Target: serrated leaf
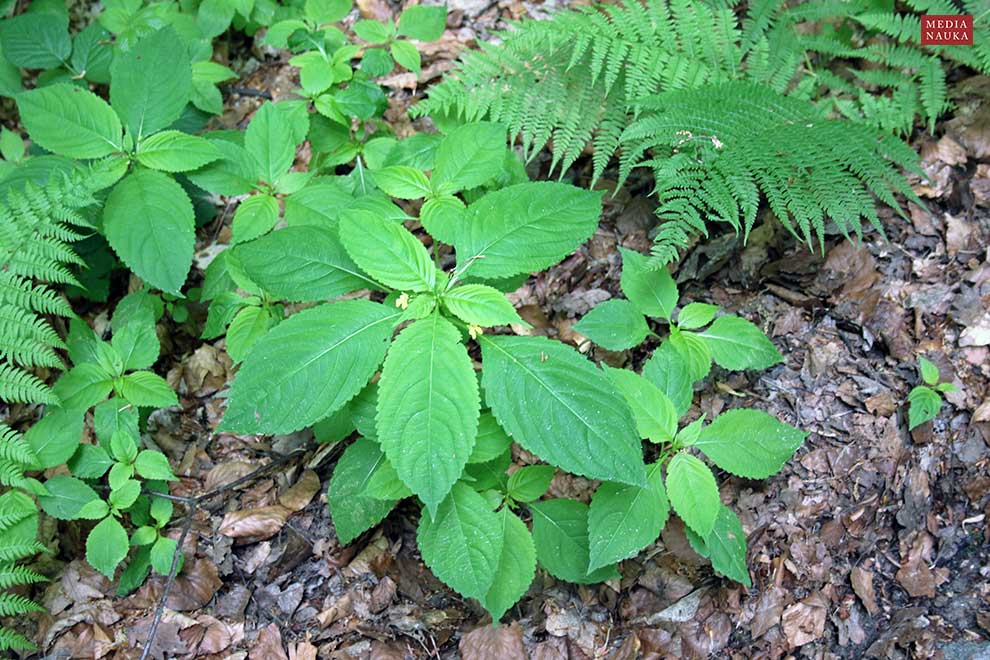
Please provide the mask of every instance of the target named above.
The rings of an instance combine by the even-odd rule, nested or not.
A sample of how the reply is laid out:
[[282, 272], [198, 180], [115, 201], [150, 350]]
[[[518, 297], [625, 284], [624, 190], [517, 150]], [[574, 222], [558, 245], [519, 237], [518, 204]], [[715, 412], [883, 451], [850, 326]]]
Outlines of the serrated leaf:
[[68, 60], [72, 47], [69, 35], [67, 16], [43, 12], [29, 12], [0, 22], [0, 39], [3, 45], [3, 55], [10, 63], [22, 68], [41, 69], [52, 69], [60, 66]]
[[278, 221], [279, 215], [279, 205], [277, 199], [273, 196], [265, 194], [256, 194], [241, 201], [234, 215], [232, 223], [232, 245], [246, 242], [268, 233]]
[[149, 371], [138, 371], [121, 377], [120, 394], [125, 400], [138, 407], [153, 407], [158, 408], [178, 405], [178, 401], [175, 393], [165, 380], [159, 376]]
[[351, 0], [306, 0], [304, 7], [305, 14], [307, 18], [317, 24], [333, 23], [341, 20], [347, 16], [352, 6]]
[[33, 142], [54, 153], [73, 158], [100, 158], [122, 150], [122, 129], [120, 121], [111, 107], [96, 95], [80, 87], [63, 83], [58, 83], [18, 94], [16, 100], [21, 119]]
[[237, 246], [235, 250], [248, 276], [265, 290], [283, 300], [304, 302], [331, 299], [364, 288], [377, 288], [377, 284], [361, 272], [346, 252], [333, 231], [321, 227], [299, 226], [284, 228], [245, 244]]
[[935, 418], [941, 409], [942, 401], [941, 396], [934, 389], [924, 386], [916, 386], [910, 392], [908, 398], [909, 409], [908, 413], [909, 421], [909, 431], [922, 424]]
[[112, 389], [113, 384], [108, 375], [98, 365], [90, 363], [84, 363], [74, 367], [60, 377], [53, 387], [53, 391], [61, 403], [61, 407], [66, 410], [84, 411], [105, 399]]
[[[89, 406], [82, 406], [74, 408], [59, 408], [50, 405], [41, 419], [30, 427], [24, 434], [24, 440], [33, 452], [37, 469], [46, 469], [58, 466], [68, 460], [77, 450], [83, 430], [84, 415]], [[102, 395], [100, 399], [104, 398], [109, 390], [101, 390]]]
[[195, 222], [192, 204], [181, 186], [165, 174], [150, 170], [138, 170], [128, 175], [115, 186], [107, 200], [103, 213], [104, 230], [109, 243], [120, 258], [138, 275], [152, 286], [178, 296], [191, 266], [195, 238], [194, 233]]
[[[459, 267], [473, 277], [485, 279], [506, 277], [520, 273], [538, 271], [550, 266], [571, 253], [595, 232], [601, 212], [601, 192], [592, 192], [553, 181], [516, 184], [488, 194], [468, 207], [455, 244]], [[435, 169], [434, 185], [438, 185]], [[437, 164], [441, 162], [438, 149]]]
[[599, 304], [573, 326], [574, 330], [584, 335], [594, 343], [611, 351], [620, 351], [637, 346], [643, 342], [650, 332], [643, 314], [629, 300], [613, 299]]
[[632, 557], [658, 538], [669, 516], [669, 506], [663, 485], [660, 463], [648, 466], [647, 475], [648, 485], [644, 488], [611, 482], [603, 482], [596, 490], [590, 505], [588, 517], [589, 539], [589, 571]]
[[672, 441], [676, 433], [679, 416], [671, 400], [655, 385], [644, 377], [631, 371], [604, 366], [605, 373], [621, 394], [631, 410], [639, 435], [656, 443]]
[[422, 171], [408, 166], [391, 166], [379, 169], [373, 173], [374, 181], [382, 191], [393, 197], [401, 199], [421, 199], [430, 193], [430, 182]]
[[439, 506], [434, 516], [425, 515], [421, 517], [417, 535], [417, 541], [423, 560], [440, 580], [464, 596], [481, 600], [486, 596], [495, 578], [502, 553], [503, 538], [501, 522], [483, 497], [463, 483], [457, 483]]
[[398, 34], [422, 41], [435, 41], [442, 36], [446, 23], [446, 7], [442, 5], [436, 6], [429, 6], [418, 5], [407, 7], [400, 16], [398, 24]]
[[648, 267], [648, 258], [637, 252], [619, 247], [622, 258], [622, 269], [620, 285], [625, 296], [645, 315], [669, 320], [678, 301], [678, 293], [676, 284], [665, 267], [654, 271]]
[[96, 492], [84, 482], [77, 478], [65, 476], [56, 476], [44, 482], [48, 494], [38, 496], [38, 501], [44, 511], [53, 517], [63, 520], [70, 520], [75, 519], [82, 508], [89, 502], [100, 499]]
[[530, 502], [538, 499], [546, 492], [549, 487], [555, 472], [554, 467], [549, 465], [531, 465], [520, 468], [510, 475], [507, 484], [507, 494], [514, 500], [518, 502]]
[[255, 344], [266, 335], [276, 322], [266, 310], [260, 307], [248, 306], [239, 310], [231, 321], [226, 334], [227, 352], [235, 363], [243, 361]]
[[644, 365], [642, 371], [642, 375], [649, 380], [668, 396], [675, 408], [679, 417], [684, 415], [690, 407], [693, 399], [693, 382], [688, 368], [683, 359], [671, 343], [667, 340], [658, 348]]
[[683, 451], [676, 454], [667, 466], [666, 487], [667, 495], [674, 510], [684, 522], [702, 537], [707, 537], [711, 531], [721, 505], [718, 488], [711, 470], [699, 459]]
[[108, 500], [110, 505], [119, 510], [125, 509], [134, 504], [140, 494], [141, 486], [140, 482], [135, 479], [129, 478], [118, 484], [111, 486], [111, 491]]
[[682, 308], [678, 314], [677, 324], [680, 329], [692, 329], [702, 327], [706, 325], [712, 321], [719, 308], [715, 305], [704, 303], [692, 302]]
[[506, 149], [506, 131], [503, 125], [486, 122], [475, 122], [462, 125], [452, 130], [438, 145], [432, 177], [432, 184], [436, 190], [450, 194], [457, 191], [475, 188], [486, 183], [498, 175], [501, 171]]
[[778, 472], [786, 461], [790, 459], [806, 437], [807, 433], [781, 422], [761, 410], [735, 409], [723, 413], [702, 429], [694, 445], [719, 467], [733, 474], [753, 479], [762, 479]]
[[122, 358], [124, 370], [149, 369], [159, 357], [160, 345], [155, 329], [154, 315], [148, 311], [143, 319], [135, 318], [114, 331], [111, 341], [111, 345], [115, 351]]
[[481, 336], [480, 341], [484, 365], [482, 381], [487, 403], [503, 428], [521, 445], [547, 462], [570, 472], [590, 477], [640, 485], [645, 483], [645, 468], [642, 458], [641, 442], [625, 403], [601, 371], [569, 346], [540, 337]]
[[939, 371], [936, 365], [924, 357], [919, 357], [919, 370], [923, 380], [928, 385], [934, 385], [938, 383], [939, 377]]
[[765, 369], [784, 360], [773, 344], [757, 326], [746, 320], [736, 316], [721, 316], [707, 329], [697, 333], [707, 344], [716, 363], [723, 368], [734, 370], [753, 369]]
[[456, 244], [466, 213], [466, 207], [460, 199], [451, 195], [443, 195], [427, 199], [421, 208], [419, 220], [433, 239], [449, 244]]
[[502, 547], [492, 584], [481, 602], [492, 617], [493, 622], [498, 622], [504, 615], [527, 591], [535, 576], [536, 554], [534, 542], [528, 528], [507, 506], [497, 513], [501, 529]]
[[682, 363], [687, 369], [688, 377], [692, 383], [703, 379], [710, 373], [712, 359], [711, 350], [708, 343], [696, 333], [684, 331], [679, 333], [676, 329], [664, 343], [669, 343], [679, 356]]
[[368, 481], [365, 492], [367, 496], [380, 500], [399, 500], [410, 497], [414, 494], [402, 481], [391, 464], [386, 457], [381, 462]]
[[91, 445], [81, 445], [68, 462], [68, 468], [74, 476], [84, 479], [97, 479], [103, 476], [110, 468], [114, 462], [102, 447]]
[[221, 154], [220, 158], [186, 175], [193, 183], [207, 191], [220, 195], [233, 196], [250, 193], [254, 188], [256, 181], [255, 172], [256, 166], [252, 158], [243, 147], [227, 140], [214, 138], [209, 140]]
[[467, 463], [482, 463], [490, 461], [504, 454], [511, 447], [511, 440], [495, 419], [489, 410], [481, 414], [479, 418], [478, 429], [475, 445]]
[[417, 47], [408, 41], [393, 41], [389, 47], [389, 51], [394, 59], [399, 65], [412, 72], [419, 75], [421, 71], [421, 57]]
[[151, 450], [142, 450], [137, 455], [135, 459], [135, 469], [140, 476], [146, 479], [168, 481], [177, 480], [173, 472], [165, 455], [160, 452]]
[[425, 247], [405, 228], [369, 212], [351, 209], [341, 213], [339, 228], [342, 243], [350, 256], [365, 272], [386, 285], [400, 290], [421, 292], [432, 291], [436, 281], [436, 269]]
[[[175, 555], [178, 544], [176, 540], [166, 536], [159, 536], [151, 547], [150, 558], [150, 563], [156, 573], [166, 576], [170, 574], [172, 565], [175, 560]], [[181, 569], [183, 558], [180, 554], [178, 566]]]
[[485, 327], [498, 325], [517, 324], [529, 327], [529, 324], [522, 320], [515, 309], [503, 293], [490, 286], [478, 284], [464, 284], [445, 292], [442, 299], [445, 307], [453, 314], [466, 323]]
[[705, 540], [705, 549], [714, 569], [720, 573], [750, 588], [752, 584], [746, 564], [746, 537], [740, 521], [734, 512], [724, 505], [720, 505], [719, 511], [712, 530]]
[[437, 313], [405, 328], [392, 344], [384, 364], [380, 381], [376, 423], [381, 446], [400, 478], [425, 504], [432, 515], [460, 476], [474, 446], [480, 406], [477, 381], [471, 360], [456, 328]]
[[288, 433], [310, 425], [340, 409], [363, 388], [382, 361], [400, 311], [370, 301], [352, 300], [318, 306], [298, 313], [279, 324], [260, 340], [245, 360], [233, 382], [228, 406], [221, 428], [244, 433]]
[[169, 172], [183, 172], [199, 168], [221, 157], [221, 153], [215, 144], [204, 138], [172, 130], [158, 132], [142, 141], [135, 155], [139, 162], [149, 168]]
[[365, 494], [369, 480], [379, 466], [385, 459], [377, 444], [371, 440], [361, 437], [348, 447], [338, 461], [328, 487], [328, 499], [331, 515], [337, 535], [341, 544], [346, 545], [363, 532], [377, 524], [395, 507], [395, 501], [376, 500]]
[[152, 134], [167, 127], [177, 120], [190, 98], [192, 79], [192, 68], [185, 41], [170, 27], [164, 27], [139, 40], [131, 49], [116, 56], [111, 67], [110, 102], [134, 139]]
[[267, 102], [260, 107], [251, 120], [245, 133], [244, 148], [254, 160], [256, 177], [272, 184], [293, 165], [296, 144], [290, 124], [273, 103]]
[[86, 545], [86, 558], [90, 565], [108, 578], [112, 580], [117, 566], [126, 557], [129, 545], [127, 534], [120, 522], [112, 517], [107, 517], [94, 527], [87, 538]]
[[588, 506], [581, 502], [570, 499], [550, 499], [528, 505], [533, 514], [533, 536], [537, 557], [540, 563], [550, 574], [559, 579], [582, 584], [591, 584], [619, 577], [618, 569], [613, 564], [589, 572]]

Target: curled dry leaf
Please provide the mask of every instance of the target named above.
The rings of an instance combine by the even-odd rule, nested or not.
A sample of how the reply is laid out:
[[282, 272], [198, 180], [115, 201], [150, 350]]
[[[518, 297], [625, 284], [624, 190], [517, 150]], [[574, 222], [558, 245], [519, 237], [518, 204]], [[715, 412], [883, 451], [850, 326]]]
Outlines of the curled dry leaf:
[[218, 575], [217, 566], [207, 558], [201, 558], [191, 562], [187, 562], [182, 574], [174, 582], [166, 604], [168, 608], [177, 611], [189, 611], [203, 607], [211, 601], [216, 592], [222, 585]]
[[261, 540], [270, 538], [280, 531], [285, 524], [288, 517], [292, 512], [284, 506], [278, 505], [273, 505], [254, 509], [231, 511], [226, 514], [219, 528], [220, 533], [231, 538]]
[[873, 584], [873, 572], [869, 570], [858, 567], [853, 567], [850, 573], [850, 579], [854, 590], [856, 594], [869, 614], [874, 615], [878, 610]]
[[315, 472], [311, 470], [306, 470], [302, 474], [297, 482], [279, 497], [279, 504], [293, 512], [298, 512], [305, 508], [320, 489], [320, 482], [319, 478]]

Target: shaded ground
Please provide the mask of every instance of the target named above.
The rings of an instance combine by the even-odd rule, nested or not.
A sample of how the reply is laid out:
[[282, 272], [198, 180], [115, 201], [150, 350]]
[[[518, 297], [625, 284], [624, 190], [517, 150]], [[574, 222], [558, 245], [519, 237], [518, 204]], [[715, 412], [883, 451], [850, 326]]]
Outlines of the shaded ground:
[[[622, 582], [589, 587], [560, 584], [541, 571], [527, 597], [506, 616], [514, 624], [491, 629], [479, 608], [446, 589], [424, 568], [415, 549], [415, 507], [401, 505], [381, 527], [340, 548], [328, 516], [324, 490], [342, 446], [318, 446], [308, 434], [271, 438], [212, 434], [222, 414], [231, 365], [222, 341], [204, 345], [186, 328], [162, 321], [163, 357], [157, 367], [179, 389], [182, 409], [156, 413], [148, 439], [168, 454], [181, 479], [171, 493], [191, 497], [228, 485], [276, 459], [280, 465], [224, 492], [194, 511], [184, 545], [186, 568], [174, 584], [152, 648], [155, 657], [346, 658], [464, 657], [469, 658], [799, 657], [966, 658], [990, 652], [990, 554], [988, 549], [990, 408], [990, 214], [990, 111], [962, 98], [957, 117], [939, 127], [939, 141], [917, 139], [933, 184], [918, 189], [932, 200], [928, 211], [912, 207], [910, 222], [888, 217], [888, 242], [869, 234], [861, 249], [836, 238], [824, 257], [799, 246], [772, 220], [757, 229], [743, 248], [734, 235], [717, 236], [691, 250], [677, 270], [684, 300], [710, 301], [759, 324], [774, 340], [787, 362], [762, 373], [733, 374], [715, 369], [696, 398], [691, 417], [738, 406], [758, 407], [810, 432], [807, 443], [778, 476], [762, 482], [722, 475], [722, 498], [738, 512], [749, 538], [752, 590], [719, 578], [690, 550], [678, 520], [670, 521], [659, 542], [621, 566]], [[115, 599], [110, 583], [76, 558], [83, 555], [80, 527], [51, 524], [46, 533], [61, 546], [49, 569], [60, 576], [47, 591], [38, 637], [52, 657], [138, 658], [165, 581], [156, 577], [129, 598]], [[532, 279], [515, 294], [523, 316], [541, 333], [580, 343], [570, 326], [591, 307], [619, 292], [618, 244], [646, 251], [652, 210], [644, 189], [606, 197], [606, 217], [594, 238], [564, 263]], [[426, 58], [426, 77], [443, 71], [460, 43], [529, 8], [521, 3], [492, 5], [452, 2], [451, 30]], [[915, 383], [917, 355], [929, 357], [959, 389], [935, 421], [908, 433], [903, 403]], [[292, 87], [291, 68], [269, 59], [241, 83], [277, 97]], [[587, 499], [594, 488], [591, 481], [557, 475], [551, 493]], [[260, 99], [233, 94], [224, 123], [242, 123]], [[408, 73], [391, 78], [396, 118], [415, 86]], [[598, 353], [593, 356], [613, 364], [640, 364], [647, 353]], [[212, 226], [201, 232], [199, 247], [207, 254], [217, 235]], [[987, 80], [970, 80], [972, 98], [986, 98]], [[368, 16], [392, 11], [386, 4], [358, 3]], [[184, 526], [180, 508], [172, 532], [178, 538]]]

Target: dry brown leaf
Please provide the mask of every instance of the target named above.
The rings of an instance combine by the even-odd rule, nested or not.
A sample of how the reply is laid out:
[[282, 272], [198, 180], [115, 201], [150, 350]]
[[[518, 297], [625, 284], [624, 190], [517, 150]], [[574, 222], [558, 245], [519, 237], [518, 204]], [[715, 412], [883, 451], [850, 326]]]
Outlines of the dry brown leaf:
[[818, 591], [802, 601], [794, 604], [784, 610], [782, 617], [782, 626], [785, 637], [792, 647], [798, 647], [809, 643], [823, 636], [827, 613], [827, 602], [824, 596]]
[[233, 482], [251, 473], [258, 467], [246, 461], [227, 461], [213, 467], [206, 476], [204, 487], [205, 491], [209, 492]]
[[783, 610], [784, 595], [783, 590], [775, 586], [763, 593], [757, 604], [751, 624], [751, 635], [755, 640], [763, 635], [771, 628], [780, 623]]
[[873, 584], [873, 574], [870, 570], [861, 568], [857, 566], [852, 568], [850, 574], [850, 579], [854, 591], [870, 615], [874, 615], [878, 610]]
[[280, 505], [273, 505], [254, 509], [231, 511], [226, 514], [219, 528], [219, 533], [232, 538], [246, 538], [254, 540], [262, 540], [270, 538], [280, 531], [285, 524], [292, 511]]
[[271, 623], [265, 628], [260, 631], [254, 646], [250, 650], [248, 656], [249, 660], [289, 660], [283, 647], [281, 636], [279, 629], [275, 623]]
[[289, 660], [317, 660], [317, 647], [312, 644], [307, 640], [289, 646]]
[[526, 654], [523, 644], [521, 628], [514, 622], [509, 625], [484, 625], [468, 633], [461, 638], [459, 649], [464, 660], [489, 660], [493, 658], [508, 660], [526, 660]]
[[201, 558], [191, 562], [187, 562], [182, 574], [177, 578], [173, 584], [166, 604], [168, 608], [177, 611], [191, 611], [202, 607], [211, 601], [217, 590], [222, 586], [216, 565], [208, 559]]
[[298, 512], [305, 508], [320, 489], [320, 482], [319, 478], [315, 472], [311, 470], [305, 470], [296, 483], [282, 494], [279, 498], [279, 504], [293, 512]]

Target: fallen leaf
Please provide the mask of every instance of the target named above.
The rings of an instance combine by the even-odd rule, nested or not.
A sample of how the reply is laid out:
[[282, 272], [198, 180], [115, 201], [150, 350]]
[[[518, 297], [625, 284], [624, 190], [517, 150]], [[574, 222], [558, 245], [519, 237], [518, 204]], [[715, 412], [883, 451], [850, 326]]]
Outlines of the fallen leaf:
[[289, 660], [282, 645], [281, 635], [279, 629], [275, 623], [271, 623], [259, 632], [255, 645], [250, 650], [248, 656], [249, 660]]
[[317, 647], [312, 644], [307, 640], [299, 642], [294, 645], [289, 645], [289, 660], [317, 660]]
[[785, 637], [791, 647], [799, 647], [809, 643], [823, 636], [827, 612], [827, 601], [820, 592], [815, 592], [801, 602], [796, 603], [785, 609], [782, 615], [782, 626]]
[[279, 504], [293, 512], [298, 512], [305, 508], [320, 489], [320, 482], [319, 478], [315, 472], [311, 470], [305, 470], [296, 483], [282, 494], [279, 498]]
[[873, 584], [873, 574], [870, 570], [861, 568], [857, 566], [852, 568], [850, 574], [850, 579], [854, 591], [870, 615], [874, 615], [878, 610]]
[[523, 645], [522, 631], [516, 622], [509, 625], [484, 625], [468, 633], [462, 637], [459, 646], [460, 653], [464, 660], [488, 660], [494, 658], [509, 660], [525, 660], [527, 656]]
[[253, 540], [262, 540], [270, 538], [280, 531], [285, 524], [288, 517], [292, 512], [288, 509], [280, 505], [273, 505], [253, 509], [232, 511], [226, 514], [218, 530], [220, 534], [234, 538], [249, 538]]
[[187, 561], [182, 573], [174, 582], [166, 602], [167, 607], [175, 611], [191, 611], [202, 607], [210, 602], [218, 589], [222, 586], [216, 565], [208, 559], [201, 558], [191, 562]]

